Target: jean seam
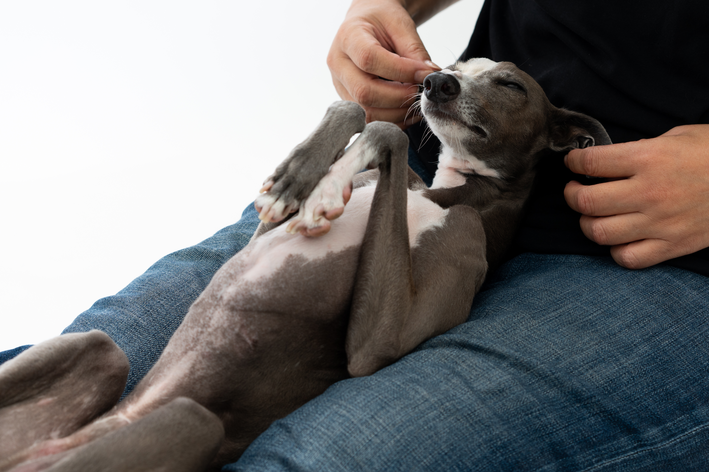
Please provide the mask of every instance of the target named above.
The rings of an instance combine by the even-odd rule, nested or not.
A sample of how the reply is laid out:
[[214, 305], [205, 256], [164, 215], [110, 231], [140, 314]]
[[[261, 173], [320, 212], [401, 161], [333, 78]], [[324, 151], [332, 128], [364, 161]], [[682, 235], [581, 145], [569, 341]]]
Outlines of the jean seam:
[[[638, 456], [649, 452], [659, 450], [679, 442], [705, 430], [709, 429], [709, 424], [702, 424], [691, 429], [677, 436], [654, 445], [650, 446], [646, 446], [631, 452], [627, 452], [619, 456], [605, 460], [588, 468], [580, 469], [580, 472], [591, 472], [599, 470], [614, 464], [619, 463], [634, 456]], [[551, 464], [549, 464], [537, 470], [541, 472], [547, 469]]]

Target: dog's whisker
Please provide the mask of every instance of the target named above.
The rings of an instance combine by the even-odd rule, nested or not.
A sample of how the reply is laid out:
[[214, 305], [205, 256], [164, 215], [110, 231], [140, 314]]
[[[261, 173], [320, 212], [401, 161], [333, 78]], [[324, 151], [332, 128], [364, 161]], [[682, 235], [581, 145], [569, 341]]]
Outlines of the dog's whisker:
[[426, 126], [418, 151], [419, 151], [424, 147], [434, 134], [424, 119], [424, 123]]
[[416, 86], [415, 91], [405, 96], [405, 98], [401, 106], [402, 107], [404, 106], [413, 99], [414, 99], [421, 94], [418, 90], [418, 86]]
[[421, 92], [418, 91], [418, 88], [417, 90], [409, 94], [407, 94], [403, 103], [402, 106], [408, 102], [412, 99], [421, 95]]
[[[47, 468], [61, 460], [80, 461], [74, 470], [86, 470], [94, 457], [104, 463], [118, 462], [147, 436], [163, 437], [172, 445], [176, 418], [189, 429], [206, 427], [198, 442], [189, 438], [168, 449], [145, 448], [134, 460], [161, 460], [168, 465], [175, 447], [190, 457], [215, 457], [212, 468], [235, 461], [252, 440], [270, 424], [340, 378], [366, 376], [390, 364], [432, 336], [448, 330], [468, 317], [470, 303], [489, 270], [502, 263], [522, 216], [540, 158], [550, 151], [561, 153], [585, 143], [611, 144], [601, 123], [585, 115], [552, 106], [537, 83], [510, 64], [499, 64], [487, 59], [473, 59], [442, 73], [431, 73], [426, 94], [412, 94], [405, 116], [424, 115], [420, 149], [431, 148], [434, 133], [442, 145], [429, 155], [420, 154], [424, 165], [438, 161], [434, 184], [421, 193], [423, 181], [411, 175], [406, 161], [409, 139], [394, 123], [366, 123], [366, 111], [354, 102], [333, 103], [311, 136], [296, 147], [267, 181], [255, 203], [264, 221], [280, 222], [298, 210], [287, 224], [259, 226], [250, 243], [225, 263], [192, 306], [153, 369], [109, 415], [61, 439], [34, 440], [49, 431], [46, 420], [58, 425], [76, 423], [75, 414], [98, 416], [112, 406], [123, 391], [130, 367], [123, 350], [101, 331], [69, 334], [19, 354], [21, 375], [0, 376], [0, 391], [27, 391], [25, 378], [42, 387], [20, 403], [0, 405], [0, 416], [28, 418], [9, 426], [8, 436], [21, 441], [9, 448], [12, 470], [32, 468], [38, 453]], [[97, 448], [97, 456], [85, 458], [81, 446], [131, 422], [117, 448]], [[525, 86], [526, 94], [499, 85], [511, 77]], [[38, 422], [25, 412], [29, 401], [42, 419]], [[384, 287], [392, 292], [390, 297], [371, 297]], [[379, 176], [358, 172], [381, 165]], [[313, 346], [319, 346], [326, 356], [313, 356]], [[365, 310], [352, 306], [353, 300], [363, 300]], [[343, 153], [351, 136], [359, 134], [357, 140]], [[533, 128], [552, 132], [526, 133], [532, 123]], [[8, 446], [2, 443], [0, 456], [7, 456]], [[80, 358], [74, 363], [64, 362], [68, 355]], [[485, 216], [485, 228], [480, 218], [470, 218], [473, 213]], [[519, 107], [527, 94], [529, 106]], [[340, 327], [347, 325], [347, 342]], [[346, 200], [354, 211], [344, 212]], [[149, 415], [156, 421], [140, 422]], [[262, 405], [255, 414], [252, 405]]]
[[416, 116], [422, 116], [421, 109], [421, 104], [420, 100], [418, 100], [412, 104], [407, 110], [407, 112], [404, 119], [404, 122], [406, 122], [410, 114], [412, 115], [412, 119]]

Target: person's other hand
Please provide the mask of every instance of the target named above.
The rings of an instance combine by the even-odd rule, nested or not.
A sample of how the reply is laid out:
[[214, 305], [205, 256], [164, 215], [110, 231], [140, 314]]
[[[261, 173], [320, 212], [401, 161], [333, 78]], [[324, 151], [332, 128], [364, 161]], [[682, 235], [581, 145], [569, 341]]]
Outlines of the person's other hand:
[[646, 267], [709, 247], [709, 124], [677, 127], [656, 138], [634, 142], [595, 147], [571, 151], [566, 157], [566, 166], [575, 173], [614, 179], [607, 182], [586, 186], [574, 181], [568, 183], [564, 191], [566, 200], [570, 207], [581, 214], [580, 225], [585, 235], [596, 243], [611, 246], [611, 255], [620, 266], [636, 269]]
[[415, 98], [418, 89], [416, 84], [420, 84], [428, 74], [441, 69], [433, 64], [416, 30], [416, 25], [411, 16], [398, 0], [354, 0], [331, 46], [327, 59], [335, 87], [341, 98], [358, 103], [365, 109], [368, 121], [386, 121], [396, 123], [402, 128], [417, 121], [408, 110]]

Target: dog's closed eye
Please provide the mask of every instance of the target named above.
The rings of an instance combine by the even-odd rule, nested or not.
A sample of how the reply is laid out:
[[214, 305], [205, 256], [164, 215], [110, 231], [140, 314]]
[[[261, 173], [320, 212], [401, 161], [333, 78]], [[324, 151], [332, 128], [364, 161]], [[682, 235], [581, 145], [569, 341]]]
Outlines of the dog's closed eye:
[[501, 80], [502, 81], [498, 81], [498, 84], [505, 87], [524, 93], [526, 93], [526, 91], [522, 85], [518, 83], [513, 81]]

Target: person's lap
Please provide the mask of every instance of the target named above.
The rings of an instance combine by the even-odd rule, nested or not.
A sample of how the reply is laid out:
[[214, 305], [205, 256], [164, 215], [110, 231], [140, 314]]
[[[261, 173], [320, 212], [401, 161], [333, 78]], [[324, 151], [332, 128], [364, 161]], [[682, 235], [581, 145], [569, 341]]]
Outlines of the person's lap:
[[[618, 267], [610, 259], [573, 256], [522, 255], [502, 267], [477, 295], [469, 322], [427, 342], [409, 356], [370, 377], [344, 381], [273, 426], [257, 440], [238, 463], [227, 466], [225, 470], [265, 469], [376, 470], [585, 470], [653, 470], [671, 470], [671, 460], [684, 461], [676, 470], [691, 470], [692, 461], [707, 462], [709, 454], [708, 412], [709, 350], [705, 347], [709, 326], [709, 289], [703, 276], [664, 266], [633, 272]], [[245, 211], [242, 220], [196, 246], [166, 256], [117, 295], [100, 300], [66, 329], [65, 333], [100, 329], [108, 333], [127, 354], [131, 363], [128, 392], [151, 367], [192, 303], [221, 265], [246, 244], [259, 222], [252, 206]], [[18, 353], [0, 353], [0, 362]]]
[[91, 308], [77, 317], [62, 333], [81, 332], [98, 329], [108, 334], [126, 354], [130, 361], [130, 371], [124, 396], [131, 391], [156, 362], [170, 338], [184, 318], [192, 303], [206, 287], [217, 270], [248, 243], [259, 222], [256, 211], [251, 204], [244, 212], [240, 221], [224, 229], [197, 245], [174, 252], [161, 259], [117, 294], [97, 301]]
[[[215, 272], [229, 259], [248, 244], [260, 221], [252, 203], [243, 211], [241, 219], [236, 223], [223, 229], [197, 245], [174, 252], [162, 258], [117, 294], [100, 299], [86, 311], [78, 316], [62, 333], [81, 332], [97, 329], [106, 332], [128, 356], [131, 367], [124, 396], [132, 390], [157, 360], [170, 338], [184, 318], [192, 303], [207, 286]], [[416, 153], [409, 149], [409, 164], [430, 186], [432, 177], [420, 162]], [[0, 364], [15, 357], [31, 346], [27, 345], [0, 353]]]
[[246, 452], [242, 459], [223, 470], [661, 470], [704, 470], [709, 460], [709, 290], [705, 277], [665, 266], [641, 271], [623, 270], [608, 258], [526, 254], [505, 265], [476, 298], [469, 322], [423, 344], [412, 354], [370, 377], [343, 381], [290, 416], [273, 424]]

